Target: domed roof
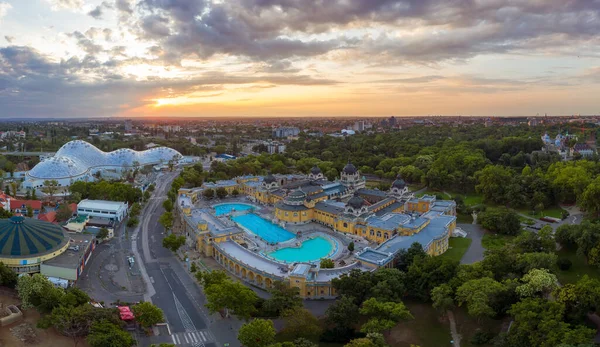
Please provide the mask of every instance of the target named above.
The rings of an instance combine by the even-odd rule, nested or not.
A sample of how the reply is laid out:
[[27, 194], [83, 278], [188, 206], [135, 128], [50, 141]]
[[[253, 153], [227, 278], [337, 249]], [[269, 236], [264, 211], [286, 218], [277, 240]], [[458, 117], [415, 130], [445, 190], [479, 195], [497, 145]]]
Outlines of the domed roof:
[[347, 174], [354, 174], [358, 172], [357, 168], [351, 163], [349, 161], [343, 169], [343, 172]]
[[316, 165], [312, 167], [310, 171], [313, 175], [317, 175], [321, 173], [322, 173], [321, 169], [317, 166]]
[[65, 233], [60, 226], [47, 222], [34, 219], [14, 216], [8, 219], [0, 219], [0, 257], [29, 257], [55, 251], [66, 244], [68, 240]]
[[55, 156], [39, 163], [27, 174], [35, 178], [48, 179], [71, 177], [76, 176], [86, 172], [91, 168], [95, 167], [112, 166], [132, 166], [136, 163], [140, 165], [153, 165], [166, 163], [174, 159], [178, 160], [183, 157], [179, 152], [173, 149], [165, 147], [159, 147], [144, 151], [139, 152], [131, 149], [120, 149], [110, 152], [104, 152], [87, 142], [79, 140], [75, 140], [65, 144], [56, 152]]
[[264, 178], [264, 182], [268, 184], [272, 183], [276, 181], [275, 177], [271, 174], [269, 174]]
[[398, 176], [396, 180], [393, 182], [392, 187], [394, 187], [400, 189], [404, 189], [405, 186], [406, 188], [406, 184], [404, 180], [399, 176]]
[[363, 207], [365, 203], [364, 199], [362, 198], [357, 194], [356, 194], [348, 201], [347, 205], [355, 209], [359, 209]]
[[73, 160], [66, 157], [51, 157], [37, 164], [33, 169], [28, 172], [28, 175], [35, 178], [54, 179], [65, 178], [78, 176], [85, 173], [88, 169], [83, 167]]
[[306, 197], [306, 193], [304, 192], [300, 189], [292, 191], [287, 197], [287, 200], [294, 201], [303, 201]]

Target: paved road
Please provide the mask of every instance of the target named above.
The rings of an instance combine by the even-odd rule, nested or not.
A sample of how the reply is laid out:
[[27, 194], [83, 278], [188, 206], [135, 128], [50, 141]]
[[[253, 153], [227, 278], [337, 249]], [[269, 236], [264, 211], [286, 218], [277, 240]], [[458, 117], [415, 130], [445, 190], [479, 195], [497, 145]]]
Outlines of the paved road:
[[166, 341], [164, 336], [152, 339], [151, 343], [166, 342], [184, 346], [208, 346], [212, 343], [222, 344], [227, 343], [232, 347], [241, 346], [237, 340], [237, 331], [243, 322], [233, 319], [222, 320], [209, 315], [204, 305], [206, 301], [201, 289], [186, 269], [173, 253], [162, 246], [162, 239], [166, 236], [164, 228], [157, 221], [163, 212], [162, 203], [173, 179], [177, 177], [178, 172], [166, 174], [157, 184], [151, 200], [144, 210], [140, 219], [142, 223], [132, 238], [134, 250], [138, 252], [138, 257], [145, 268], [142, 272], [146, 278], [147, 287], [147, 295], [152, 302], [163, 310], [172, 335]]
[[482, 238], [484, 234], [484, 230], [480, 226], [476, 224], [463, 224], [461, 223], [456, 225], [467, 232], [467, 237], [473, 239], [468, 249], [463, 256], [460, 262], [462, 264], [471, 264], [483, 260], [485, 248], [481, 245]]

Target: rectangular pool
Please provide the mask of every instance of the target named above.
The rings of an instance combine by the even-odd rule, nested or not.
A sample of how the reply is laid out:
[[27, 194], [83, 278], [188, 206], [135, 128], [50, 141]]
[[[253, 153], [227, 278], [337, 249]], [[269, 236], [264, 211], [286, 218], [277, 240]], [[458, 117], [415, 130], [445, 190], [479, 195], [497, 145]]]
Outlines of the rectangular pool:
[[269, 256], [278, 260], [286, 262], [314, 262], [326, 257], [330, 254], [333, 248], [331, 243], [323, 237], [317, 237], [312, 239], [304, 241], [299, 247], [289, 247], [283, 248], [269, 254]]
[[294, 234], [268, 221], [257, 215], [250, 213], [232, 217], [232, 220], [240, 224], [240, 225], [269, 243], [275, 243], [284, 242], [289, 240], [295, 238]]

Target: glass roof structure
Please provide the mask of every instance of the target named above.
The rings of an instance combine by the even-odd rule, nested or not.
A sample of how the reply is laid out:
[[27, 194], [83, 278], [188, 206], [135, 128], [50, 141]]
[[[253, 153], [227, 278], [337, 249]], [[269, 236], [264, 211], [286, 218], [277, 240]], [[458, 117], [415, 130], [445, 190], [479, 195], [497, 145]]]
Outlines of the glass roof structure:
[[43, 179], [53, 179], [75, 177], [88, 173], [92, 168], [115, 167], [130, 167], [163, 164], [165, 164], [172, 160], [179, 160], [183, 157], [179, 152], [173, 149], [165, 147], [158, 147], [143, 151], [136, 151], [129, 149], [120, 149], [110, 152], [104, 152], [87, 142], [79, 140], [75, 140], [67, 143], [60, 148], [56, 153], [54, 157], [47, 159], [37, 164], [33, 169], [28, 172], [29, 177]]

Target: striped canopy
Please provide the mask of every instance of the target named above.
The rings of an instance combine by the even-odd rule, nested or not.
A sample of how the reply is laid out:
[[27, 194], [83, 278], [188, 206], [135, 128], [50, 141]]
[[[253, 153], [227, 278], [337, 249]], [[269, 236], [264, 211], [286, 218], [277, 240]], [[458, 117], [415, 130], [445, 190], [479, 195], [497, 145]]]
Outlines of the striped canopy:
[[55, 249], [65, 241], [65, 234], [60, 226], [47, 222], [34, 219], [14, 216], [8, 219], [0, 219], [0, 257], [5, 256], [34, 256], [38, 254], [42, 254]]

